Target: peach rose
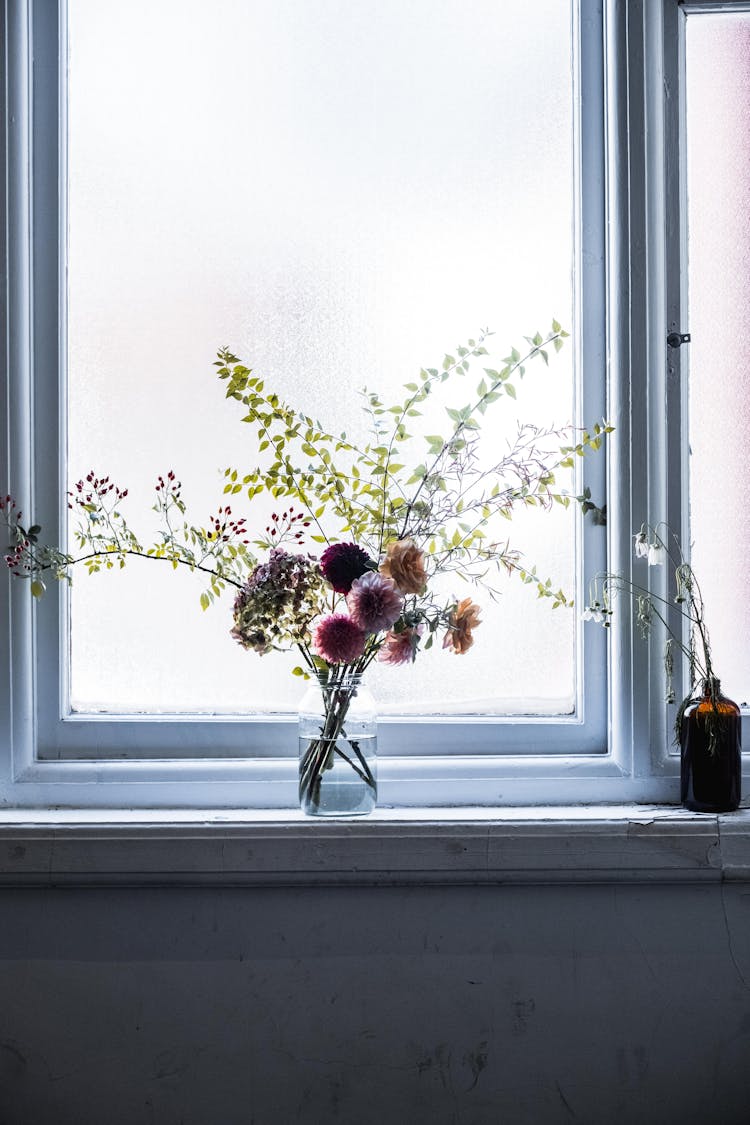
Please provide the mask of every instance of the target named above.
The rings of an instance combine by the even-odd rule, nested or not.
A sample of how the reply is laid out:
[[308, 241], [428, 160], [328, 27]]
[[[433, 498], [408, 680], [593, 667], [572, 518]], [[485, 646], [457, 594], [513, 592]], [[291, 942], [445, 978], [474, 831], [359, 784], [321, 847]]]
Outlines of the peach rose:
[[471, 601], [470, 596], [459, 602], [450, 616], [448, 625], [443, 644], [443, 648], [451, 648], [455, 654], [465, 654], [473, 644], [472, 630], [478, 626], [481, 622], [479, 617], [480, 607]]
[[388, 544], [386, 556], [379, 568], [382, 575], [391, 579], [402, 594], [420, 594], [424, 592], [427, 582], [427, 576], [424, 563], [424, 552], [410, 539], [392, 542]]

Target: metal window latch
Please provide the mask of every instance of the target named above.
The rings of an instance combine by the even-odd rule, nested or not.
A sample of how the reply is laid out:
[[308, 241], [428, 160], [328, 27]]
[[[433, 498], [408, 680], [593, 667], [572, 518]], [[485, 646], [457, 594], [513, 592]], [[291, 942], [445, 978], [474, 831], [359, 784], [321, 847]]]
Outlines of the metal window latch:
[[666, 343], [669, 347], [674, 349], [678, 348], [683, 344], [691, 342], [691, 337], [690, 333], [681, 333], [673, 331], [668, 334]]

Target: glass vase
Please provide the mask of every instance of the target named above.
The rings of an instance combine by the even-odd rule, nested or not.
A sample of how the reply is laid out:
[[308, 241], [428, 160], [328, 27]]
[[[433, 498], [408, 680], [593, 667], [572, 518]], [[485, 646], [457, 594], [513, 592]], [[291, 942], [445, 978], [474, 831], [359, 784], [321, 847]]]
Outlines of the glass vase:
[[685, 708], [680, 723], [681, 767], [681, 801], [683, 806], [693, 811], [712, 813], [732, 811], [738, 808], [741, 797], [741, 712], [736, 703], [721, 694], [719, 679], [704, 682], [701, 696], [691, 700]]
[[376, 764], [377, 748], [377, 720], [375, 703], [360, 674], [333, 668], [328, 675], [322, 674], [311, 681], [299, 707], [298, 729], [299, 745], [299, 798], [302, 811], [311, 816], [343, 816], [366, 815], [375, 807], [377, 796]]

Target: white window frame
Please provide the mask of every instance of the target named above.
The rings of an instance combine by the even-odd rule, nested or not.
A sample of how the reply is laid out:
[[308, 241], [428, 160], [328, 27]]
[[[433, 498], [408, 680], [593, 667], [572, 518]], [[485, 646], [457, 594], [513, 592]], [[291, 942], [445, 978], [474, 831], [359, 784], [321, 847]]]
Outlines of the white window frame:
[[[593, 35], [587, 12], [603, 7], [603, 52], [585, 55], [593, 69], [581, 80], [604, 88], [602, 123], [595, 98], [582, 98], [583, 127], [603, 130], [601, 180], [588, 172], [582, 190], [601, 193], [602, 206], [586, 209], [578, 307], [587, 307], [581, 356], [589, 372], [607, 372], [607, 414], [617, 427], [607, 453], [609, 523], [606, 534], [610, 569], [630, 571], [632, 528], [646, 518], [682, 526], [682, 427], [667, 426], [667, 418], [683, 417], [679, 380], [665, 362], [668, 276], [673, 264], [662, 237], [668, 206], [665, 143], [678, 143], [664, 112], [663, 81], [672, 75], [664, 37], [678, 18], [676, 0], [582, 0], [581, 34]], [[11, 806], [295, 808], [296, 802], [295, 740], [289, 723], [232, 719], [215, 724], [192, 718], [58, 721], [62, 695], [57, 659], [65, 599], [51, 589], [40, 611], [25, 586], [3, 575], [0, 607], [0, 800]], [[574, 720], [381, 723], [380, 804], [403, 806], [523, 805], [676, 800], [679, 761], [670, 748], [671, 717], [662, 700], [661, 660], [656, 646], [634, 640], [625, 606], [609, 633], [587, 627], [587, 693]], [[54, 0], [3, 0], [7, 68], [3, 110], [7, 164], [5, 210], [7, 301], [2, 311], [7, 348], [0, 392], [3, 431], [8, 437], [3, 473], [22, 508], [47, 529], [62, 526], [62, 488], [48, 488], [46, 481], [60, 481], [64, 436], [55, 393], [64, 375], [64, 260], [51, 254], [66, 214], [58, 157], [65, 128], [60, 79], [65, 5]], [[152, 756], [128, 761], [93, 758], [97, 745], [120, 746], [124, 730], [127, 747]], [[219, 744], [235, 756], [251, 745], [256, 757], [181, 758], [182, 749]], [[595, 557], [602, 530], [585, 529], [587, 560]], [[606, 706], [591, 734], [583, 720]], [[496, 739], [500, 725], [509, 740], [498, 753]], [[597, 458], [586, 465], [596, 491]], [[288, 742], [287, 757], [279, 756], [280, 735]], [[583, 575], [577, 601], [586, 595]]]

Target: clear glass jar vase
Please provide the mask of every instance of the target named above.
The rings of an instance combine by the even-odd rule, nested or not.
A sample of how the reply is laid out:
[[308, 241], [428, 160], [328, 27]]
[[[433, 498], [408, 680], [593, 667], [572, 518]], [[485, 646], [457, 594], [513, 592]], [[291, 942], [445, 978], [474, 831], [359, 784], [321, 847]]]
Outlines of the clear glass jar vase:
[[377, 720], [375, 703], [360, 674], [332, 667], [328, 675], [322, 674], [311, 680], [299, 707], [298, 727], [299, 747], [299, 797], [302, 811], [311, 816], [343, 816], [364, 815], [372, 811], [377, 802]]
[[741, 797], [741, 712], [737, 704], [721, 693], [719, 679], [704, 682], [701, 696], [689, 701], [682, 712], [680, 725], [681, 765], [681, 801], [683, 806], [693, 811], [712, 813], [732, 811], [738, 808]]

